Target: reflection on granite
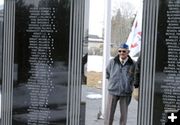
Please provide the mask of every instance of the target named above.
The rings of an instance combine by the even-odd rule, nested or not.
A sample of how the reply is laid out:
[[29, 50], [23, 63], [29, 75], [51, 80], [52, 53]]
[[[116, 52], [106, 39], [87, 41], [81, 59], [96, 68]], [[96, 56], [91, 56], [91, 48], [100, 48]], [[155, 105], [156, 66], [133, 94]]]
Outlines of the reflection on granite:
[[36, 124], [43, 125], [66, 125], [67, 100], [67, 94], [68, 72], [69, 38], [70, 7], [70, 1], [62, 0], [40, 0], [36, 1], [22, 0], [16, 0], [15, 23], [15, 53], [14, 66], [13, 99], [13, 125], [32, 125]]

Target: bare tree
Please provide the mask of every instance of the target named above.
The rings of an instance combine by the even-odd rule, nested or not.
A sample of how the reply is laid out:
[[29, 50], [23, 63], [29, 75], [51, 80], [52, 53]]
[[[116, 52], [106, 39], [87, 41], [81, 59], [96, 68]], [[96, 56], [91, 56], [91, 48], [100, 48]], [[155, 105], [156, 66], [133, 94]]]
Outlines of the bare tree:
[[116, 14], [112, 17], [111, 24], [111, 44], [112, 49], [111, 53], [113, 57], [115, 53], [115, 49], [117, 49], [120, 43], [123, 42], [127, 41], [127, 39], [131, 29], [133, 20], [135, 16], [134, 14], [134, 10], [129, 8], [132, 8], [132, 5], [127, 3], [126, 4], [122, 4], [120, 8], [118, 9]]

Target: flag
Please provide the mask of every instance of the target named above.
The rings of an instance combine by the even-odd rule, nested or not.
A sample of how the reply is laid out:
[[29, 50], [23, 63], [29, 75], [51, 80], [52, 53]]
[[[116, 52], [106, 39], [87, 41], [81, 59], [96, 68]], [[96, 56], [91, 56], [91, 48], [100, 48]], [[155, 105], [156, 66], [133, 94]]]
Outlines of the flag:
[[132, 26], [131, 31], [129, 35], [127, 41], [127, 45], [128, 43], [130, 51], [129, 55], [133, 58], [134, 57], [138, 57], [141, 49], [141, 42], [142, 26], [142, 8], [141, 6], [139, 10], [138, 10]]

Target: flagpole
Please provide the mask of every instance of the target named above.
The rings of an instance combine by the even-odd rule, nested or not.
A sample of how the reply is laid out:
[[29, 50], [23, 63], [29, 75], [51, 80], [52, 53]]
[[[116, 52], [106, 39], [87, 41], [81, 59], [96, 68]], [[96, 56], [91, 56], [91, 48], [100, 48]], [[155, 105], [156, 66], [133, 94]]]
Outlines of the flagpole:
[[105, 4], [104, 17], [104, 39], [103, 54], [103, 74], [102, 79], [103, 77], [102, 84], [102, 101], [101, 118], [104, 118], [105, 112], [106, 103], [107, 99], [107, 88], [108, 82], [106, 78], [106, 67], [109, 61], [110, 57], [110, 50], [111, 34], [111, 0], [105, 0]]

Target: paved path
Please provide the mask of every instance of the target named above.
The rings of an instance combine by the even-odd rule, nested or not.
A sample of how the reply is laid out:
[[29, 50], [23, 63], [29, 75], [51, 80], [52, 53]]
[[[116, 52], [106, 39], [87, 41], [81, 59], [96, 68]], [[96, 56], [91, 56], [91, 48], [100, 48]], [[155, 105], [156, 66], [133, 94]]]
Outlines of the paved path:
[[[86, 103], [86, 121], [85, 125], [105, 125], [103, 124], [104, 120], [102, 119], [98, 119], [98, 114], [101, 109], [101, 99], [93, 99], [87, 98], [87, 95], [92, 94], [101, 94], [101, 89], [99, 89], [88, 87], [84, 85], [82, 88], [82, 101], [85, 101]], [[127, 125], [137, 125], [137, 108], [138, 104], [137, 101], [132, 98], [132, 100], [129, 106], [128, 118]], [[120, 116], [118, 107], [120, 106], [117, 106], [117, 108], [114, 120], [114, 125], [119, 125], [119, 116]]]

